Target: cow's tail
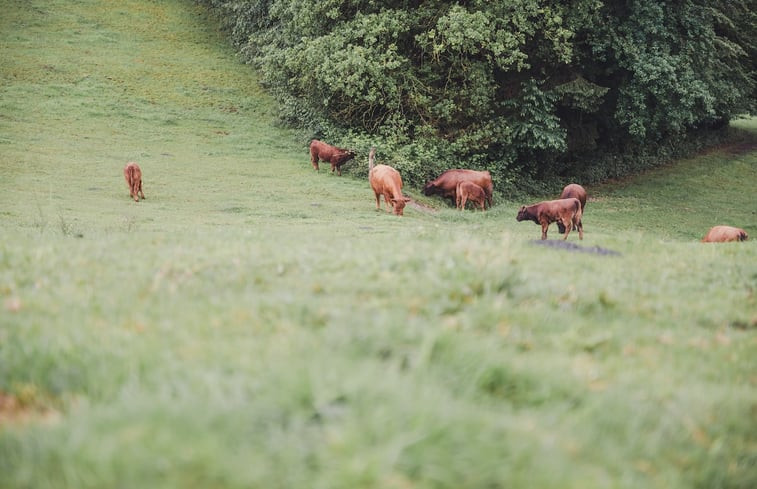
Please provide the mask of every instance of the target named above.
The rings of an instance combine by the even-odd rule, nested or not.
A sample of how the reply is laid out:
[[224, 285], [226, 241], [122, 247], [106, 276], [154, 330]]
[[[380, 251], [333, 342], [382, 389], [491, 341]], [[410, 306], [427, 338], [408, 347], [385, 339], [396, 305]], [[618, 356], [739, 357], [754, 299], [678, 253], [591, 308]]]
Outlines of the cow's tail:
[[369, 168], [369, 172], [374, 168], [375, 156], [376, 149], [377, 148], [373, 147], [370, 150], [368, 160]]
[[576, 200], [575, 206], [576, 214], [576, 218], [579, 222], [582, 218], [583, 208], [581, 205], [580, 201], [578, 199], [574, 199]]

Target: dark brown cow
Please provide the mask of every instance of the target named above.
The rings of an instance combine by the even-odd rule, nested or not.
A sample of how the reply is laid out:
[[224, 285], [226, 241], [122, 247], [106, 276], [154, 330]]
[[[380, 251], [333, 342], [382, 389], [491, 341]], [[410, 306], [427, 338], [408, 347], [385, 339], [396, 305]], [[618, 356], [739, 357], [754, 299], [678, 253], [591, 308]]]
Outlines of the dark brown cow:
[[[587, 193], [585, 189], [579, 184], [572, 183], [565, 186], [559, 198], [562, 199], [569, 198], [573, 197], [579, 199], [581, 205], [582, 215], [584, 211], [587, 198]], [[565, 227], [559, 220], [557, 223], [558, 229], [561, 234], [565, 232]]]
[[463, 181], [458, 184], [456, 191], [456, 205], [460, 210], [464, 210], [467, 201], [469, 200], [473, 203], [474, 207], [478, 207], [483, 211], [485, 210], [486, 194], [484, 190], [478, 185], [469, 181]]
[[465, 181], [469, 181], [475, 183], [483, 189], [486, 195], [486, 202], [490, 208], [492, 204], [493, 182], [489, 171], [480, 171], [464, 169], [452, 169], [444, 172], [434, 180], [427, 182], [423, 189], [423, 194], [428, 196], [433, 195], [439, 195], [446, 198], [452, 198], [453, 202], [457, 202], [456, 193], [458, 183]]
[[742, 241], [746, 241], [748, 237], [747, 233], [742, 229], [736, 227], [719, 225], [711, 228], [703, 238], [701, 242], [721, 242]]
[[519, 211], [517, 217], [517, 221], [530, 220], [541, 225], [542, 231], [541, 240], [547, 239], [547, 231], [550, 224], [555, 221], [562, 222], [566, 229], [563, 240], [566, 240], [572, 228], [575, 227], [579, 230], [579, 238], [583, 240], [583, 229], [581, 220], [582, 214], [580, 202], [577, 198], [569, 198], [542, 202], [528, 206], [522, 206]]
[[375, 195], [376, 203], [376, 209], [380, 210], [380, 198], [383, 194], [388, 213], [390, 205], [395, 215], [402, 216], [405, 205], [412, 199], [404, 197], [401, 190], [403, 185], [400, 173], [395, 169], [389, 166], [381, 164], [374, 166], [375, 148], [372, 148], [369, 155], [369, 181]]
[[139, 201], [139, 197], [146, 199], [142, 190], [142, 173], [140, 168], [136, 162], [128, 162], [124, 168], [124, 176], [130, 191], [130, 196], [137, 202]]
[[336, 170], [338, 175], [341, 175], [341, 166], [346, 162], [354, 158], [355, 152], [345, 149], [332, 146], [324, 142], [315, 139], [310, 142], [310, 148], [311, 162], [315, 170], [319, 171], [319, 160], [330, 162], [332, 174]]

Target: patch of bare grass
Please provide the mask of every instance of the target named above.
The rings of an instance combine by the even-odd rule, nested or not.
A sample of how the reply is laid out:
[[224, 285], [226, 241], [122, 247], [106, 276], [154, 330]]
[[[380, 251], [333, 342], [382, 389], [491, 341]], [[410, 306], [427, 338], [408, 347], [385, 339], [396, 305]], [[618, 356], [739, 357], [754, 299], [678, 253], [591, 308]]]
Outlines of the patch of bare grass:
[[60, 412], [50, 406], [51, 401], [48, 399], [42, 399], [36, 387], [32, 385], [23, 385], [18, 387], [18, 391], [14, 394], [0, 391], [0, 428], [4, 425], [9, 426], [17, 426], [29, 423], [35, 423], [50, 424], [58, 422], [61, 416]]

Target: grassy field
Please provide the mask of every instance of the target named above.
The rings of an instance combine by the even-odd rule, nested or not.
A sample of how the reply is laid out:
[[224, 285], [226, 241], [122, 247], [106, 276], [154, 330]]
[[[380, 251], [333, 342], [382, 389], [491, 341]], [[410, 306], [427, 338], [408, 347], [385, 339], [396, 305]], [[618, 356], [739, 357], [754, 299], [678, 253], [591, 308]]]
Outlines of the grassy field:
[[[757, 120], [738, 121], [739, 141], [637, 177], [589, 188], [583, 248], [617, 251], [607, 255], [536, 245], [541, 230], [534, 223], [514, 221], [520, 203], [496, 199], [492, 211], [460, 213], [410, 187], [406, 191], [423, 205], [407, 208], [403, 218], [376, 211], [368, 181], [311, 170], [304, 135], [276, 126], [274, 106], [199, 8], [192, 1], [0, 0], [0, 479], [0, 488], [315, 488], [584, 488], [754, 488], [757, 480]], [[752, 238], [745, 243], [703, 244], [698, 241], [715, 223], [743, 226]], [[121, 169], [131, 159], [142, 165], [146, 201], [131, 202]]]

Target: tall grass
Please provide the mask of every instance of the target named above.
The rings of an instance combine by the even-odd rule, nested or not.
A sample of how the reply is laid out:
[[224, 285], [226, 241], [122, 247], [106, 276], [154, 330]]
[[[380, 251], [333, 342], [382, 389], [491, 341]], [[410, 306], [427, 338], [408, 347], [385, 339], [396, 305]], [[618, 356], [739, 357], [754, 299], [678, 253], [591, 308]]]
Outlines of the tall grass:
[[[410, 187], [407, 193], [434, 209], [408, 207], [403, 219], [375, 210], [372, 192], [364, 180], [313, 172], [300, 136], [275, 125], [275, 108], [197, 7], [188, 1], [0, 1], [0, 332], [0, 488], [175, 488], [465, 488], [502, 487], [577, 488], [746, 488], [756, 486], [757, 258], [754, 189], [757, 182], [754, 121], [741, 122], [746, 141], [630, 179], [589, 188], [583, 246], [615, 250], [619, 255], [580, 253], [534, 245], [539, 227], [514, 221], [519, 202], [497, 201], [492, 211], [460, 213]], [[743, 243], [707, 245], [697, 242], [714, 223], [743, 226], [753, 239]], [[131, 202], [121, 171], [128, 159], [142, 165], [146, 201]]]

